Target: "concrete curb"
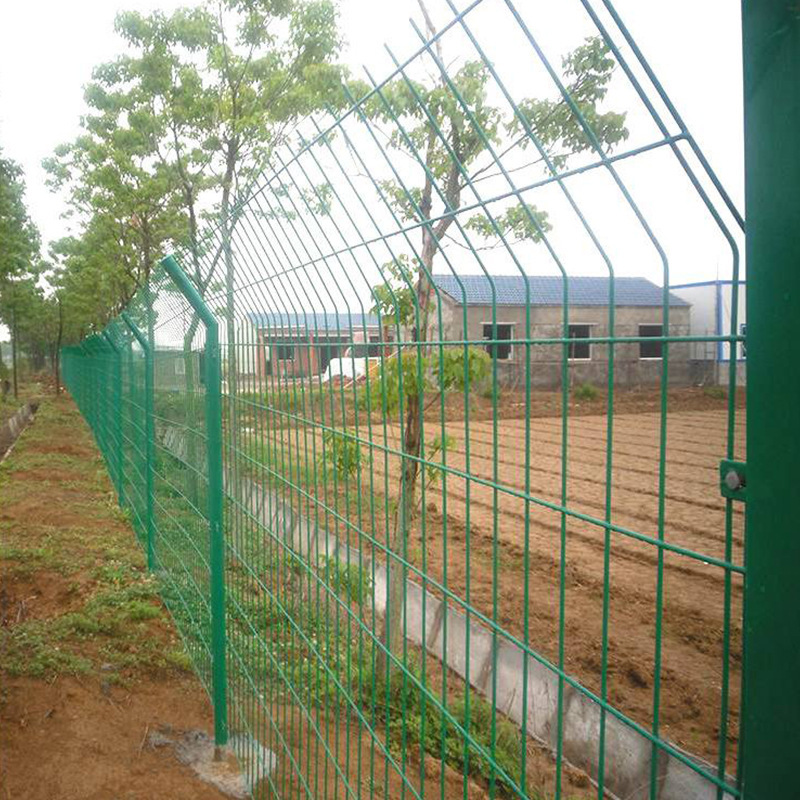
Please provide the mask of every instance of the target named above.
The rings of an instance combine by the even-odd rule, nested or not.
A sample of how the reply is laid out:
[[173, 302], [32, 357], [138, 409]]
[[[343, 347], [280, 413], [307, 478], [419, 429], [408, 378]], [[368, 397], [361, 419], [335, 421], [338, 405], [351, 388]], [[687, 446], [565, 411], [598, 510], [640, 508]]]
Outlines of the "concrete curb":
[[[520, 726], [527, 724], [527, 734], [554, 751], [557, 744], [559, 679], [553, 668], [525, 653], [519, 645], [496, 636], [485, 626], [454, 607], [453, 600], [446, 605], [414, 581], [408, 579], [404, 610], [407, 638], [434, 655], [482, 694], [490, 694], [496, 681], [497, 708]], [[290, 504], [252, 480], [237, 476], [236, 482], [226, 480], [226, 493], [274, 536], [308, 560], [323, 554], [372, 569], [371, 561], [295, 511]], [[649, 800], [652, 743], [645, 735], [608, 713], [605, 717], [605, 784], [607, 795], [620, 800]], [[594, 783], [598, 776], [598, 752], [602, 710], [598, 703], [567, 683], [563, 686], [562, 757], [571, 765], [586, 772]], [[655, 800], [717, 800], [718, 787], [674, 755], [660, 751], [656, 772], [658, 785]], [[374, 566], [374, 596], [376, 612], [383, 614], [386, 602], [386, 568], [377, 562]], [[181, 430], [168, 429], [163, 436], [164, 445], [182, 459], [185, 449]], [[672, 745], [676, 751], [712, 775], [716, 770], [712, 765]], [[523, 684], [527, 660], [527, 710], [523, 705]], [[725, 792], [720, 796], [731, 799], [732, 794]]]
[[0, 464], [9, 455], [18, 437], [33, 419], [38, 406], [38, 402], [28, 402], [18, 409], [16, 413], [0, 427]]
[[[405, 605], [407, 639], [425, 648], [484, 695], [490, 694], [496, 678], [497, 708], [521, 727], [527, 720], [527, 733], [553, 750], [556, 746], [558, 713], [558, 676], [546, 665], [526, 654], [517, 644], [495, 636], [482, 623], [469, 619], [451, 603], [445, 604], [414, 581], [408, 580]], [[353, 564], [364, 564], [362, 555], [294, 511], [290, 505], [254, 482], [238, 476], [236, 485], [226, 489], [231, 497], [300, 555], [308, 559], [323, 553]], [[630, 800], [648, 800], [649, 794], [652, 745], [646, 737], [614, 716], [606, 714], [606, 786], [610, 796]], [[564, 759], [596, 780], [601, 707], [575, 687], [563, 686], [563, 753]], [[661, 751], [657, 766], [658, 800], [716, 800], [717, 787], [673, 755]], [[374, 570], [375, 610], [383, 614], [386, 602], [386, 569], [377, 563]], [[712, 773], [715, 767], [680, 750], [687, 759]], [[523, 706], [524, 664], [527, 658], [527, 715]]]

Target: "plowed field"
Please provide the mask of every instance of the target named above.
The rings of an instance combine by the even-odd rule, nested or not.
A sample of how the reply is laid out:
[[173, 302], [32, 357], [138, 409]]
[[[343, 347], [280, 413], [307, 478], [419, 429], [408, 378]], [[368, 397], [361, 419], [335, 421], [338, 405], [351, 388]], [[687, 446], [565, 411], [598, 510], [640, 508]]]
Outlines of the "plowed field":
[[[606, 697], [621, 711], [650, 730], [657, 716], [659, 734], [697, 755], [717, 762], [723, 707], [727, 695], [727, 767], [733, 770], [738, 730], [741, 648], [742, 575], [725, 569], [713, 560], [742, 565], [743, 507], [734, 503], [726, 536], [726, 507], [719, 490], [718, 463], [726, 454], [728, 414], [726, 410], [670, 411], [664, 432], [658, 412], [615, 414], [611, 431], [605, 415], [571, 417], [565, 429], [559, 417], [506, 420], [425, 422], [424, 441], [451, 436], [446, 455], [447, 475], [426, 485], [414, 534], [409, 537], [408, 559], [461, 601], [494, 620], [501, 635], [512, 635], [557, 664], [562, 644], [564, 668], [597, 694], [602, 693], [603, 662], [607, 663]], [[319, 463], [323, 435], [311, 425], [273, 431], [267, 437], [284, 470], [288, 459], [305, 459], [303, 505], [313, 514], [315, 503], [321, 523], [337, 529], [353, 545], [368, 549], [371, 539], [383, 544], [399, 483], [399, 427], [374, 424], [349, 430], [365, 442], [359, 473], [345, 481], [323, 478]], [[735, 457], [744, 459], [744, 413], [737, 413]], [[723, 687], [723, 661], [727, 638], [730, 679]], [[608, 595], [606, 638], [603, 624], [605, 591]], [[726, 606], [726, 574], [730, 580]]]

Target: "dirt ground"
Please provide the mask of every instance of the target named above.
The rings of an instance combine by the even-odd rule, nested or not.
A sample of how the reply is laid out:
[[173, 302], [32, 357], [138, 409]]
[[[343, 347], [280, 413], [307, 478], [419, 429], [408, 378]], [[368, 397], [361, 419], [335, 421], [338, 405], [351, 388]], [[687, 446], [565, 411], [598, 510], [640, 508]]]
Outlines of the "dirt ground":
[[[147, 734], [164, 728], [212, 730], [211, 709], [204, 690], [193, 676], [178, 637], [157, 595], [130, 526], [118, 509], [103, 463], [72, 401], [48, 397], [0, 471], [0, 687], [0, 798], [35, 800], [207, 800], [224, 796], [199, 780], [168, 753], [150, 748]], [[298, 709], [270, 707], [282, 729], [277, 776], [278, 796], [305, 797], [308, 785], [322, 787], [320, 797], [346, 797], [356, 786], [359, 793], [399, 800], [426, 786], [438, 797], [489, 800], [486, 787], [428, 755], [422, 763], [418, 748], [407, 751], [406, 782], [396, 768], [389, 766], [365, 728], [354, 724], [355, 718], [313, 714], [328, 740], [301, 720]], [[528, 742], [528, 776], [537, 786], [552, 784], [553, 758], [544, 747]], [[564, 767], [564, 798], [585, 800], [596, 795], [584, 773]], [[276, 796], [262, 781], [258, 797]], [[431, 657], [429, 669], [439, 672], [432, 684], [435, 688], [442, 672]], [[289, 753], [304, 769], [291, 768]]]
[[[608, 421], [602, 396], [571, 410], [565, 440], [561, 417], [549, 413], [549, 395], [538, 401], [529, 422], [513, 414], [494, 423], [484, 415], [426, 420], [424, 438], [451, 436], [446, 462], [457, 474], [433, 481], [425, 490], [424, 507], [406, 557], [454, 596], [492, 619], [501, 636], [512, 635], [557, 664], [562, 644], [564, 669], [598, 695], [603, 692], [603, 664], [607, 664], [606, 695], [612, 704], [635, 721], [694, 754], [717, 764], [723, 723], [727, 769], [734, 771], [738, 736], [741, 657], [742, 576], [707, 561], [711, 559], [743, 564], [743, 507], [734, 503], [727, 537], [725, 503], [719, 491], [719, 461], [726, 456], [728, 424], [727, 401], [717, 393], [688, 389], [670, 391], [663, 449], [658, 391], [619, 393], [611, 434], [611, 482], [607, 492]], [[372, 426], [372, 454], [348, 487], [316, 484], [308, 489], [351, 523], [338, 525], [353, 546], [369, 549], [370, 539], [385, 543], [393, 497], [397, 495], [400, 441], [397, 427]], [[281, 432], [285, 451], [302, 447], [320, 453], [324, 442], [309, 426]], [[736, 413], [734, 457], [744, 460], [744, 412]], [[698, 557], [658, 548], [658, 541], [689, 551]], [[607, 638], [603, 635], [604, 593], [608, 592]], [[725, 687], [722, 670], [727, 645], [729, 680]], [[600, 523], [606, 520], [618, 529], [607, 533]], [[369, 431], [363, 424], [358, 435], [368, 442]], [[504, 410], [516, 402], [506, 397]]]
[[[631, 534], [663, 540], [709, 558], [742, 560], [742, 513], [734, 508], [731, 538], [725, 536], [725, 506], [719, 496], [717, 466], [725, 451], [727, 417], [724, 402], [706, 395], [671, 400], [664, 450], [665, 480], [660, 487], [660, 423], [653, 397], [640, 397], [614, 415], [611, 492], [605, 486], [608, 423], [601, 406], [570, 421], [564, 446], [560, 418], [544, 413], [531, 418], [472, 419], [448, 415], [444, 432], [453, 437], [446, 463], [467, 477], [447, 477], [446, 498], [438, 481], [425, 490], [425, 534], [410, 542], [408, 558], [453, 593], [495, 621], [502, 635], [512, 634], [557, 662], [561, 643], [565, 669], [600, 694], [603, 661], [608, 663], [607, 697], [615, 706], [641, 724], [652, 727], [656, 666], [660, 663], [659, 733], [693, 753], [716, 761], [723, 694], [721, 682], [725, 630], [730, 643], [726, 763], [732, 769], [738, 730], [741, 647], [741, 580], [734, 574], [726, 607], [725, 571], [705, 560], [665, 551], [660, 585], [658, 547]], [[49, 398], [0, 471], [0, 647], [0, 798], [221, 798], [165, 753], [146, 746], [147, 732], [161, 725], [211, 730], [211, 709], [148, 577], [130, 526], [118, 509], [103, 464], [73, 404]], [[397, 465], [383, 462], [382, 449], [398, 447], [397, 431], [389, 427], [384, 440], [373, 433], [374, 457], [361, 468], [361, 509], [348, 492], [324, 500], [352, 523], [351, 542], [362, 547], [385, 536], [383, 488], [397, 485]], [[443, 779], [447, 796], [463, 796], [463, 779], [447, 767]], [[368, 738], [351, 740], [350, 767], [371, 754]], [[567, 796], [590, 796], [593, 791], [580, 774], [569, 777]], [[536, 749], [542, 786], [552, 769], [549, 755]], [[435, 759], [426, 759], [425, 773], [438, 788], [442, 768]], [[603, 645], [603, 587], [609, 588], [607, 649]], [[391, 770], [387, 797], [403, 796], [403, 784]], [[484, 788], [468, 781], [468, 797], [487, 797]], [[591, 520], [607, 519], [622, 530], [608, 533]], [[298, 742], [286, 741], [290, 749], [301, 746], [303, 726], [297, 726]], [[560, 513], [561, 503], [585, 519]], [[744, 426], [739, 421], [736, 441], [744, 441]], [[562, 585], [564, 611], [562, 643], [560, 599]], [[562, 453], [566, 453], [566, 480], [562, 482]], [[664, 597], [660, 616], [655, 597]]]
[[[725, 606], [725, 569], [675, 552], [663, 552], [662, 615], [657, 608], [659, 548], [616, 530], [607, 535], [601, 526], [519, 498], [525, 491], [524, 423], [503, 421], [495, 434], [488, 423], [475, 424], [470, 432], [470, 467], [467, 471], [464, 448], [451, 452], [447, 463], [485, 481], [497, 481], [500, 491], [477, 481], [447, 480], [447, 526], [441, 513], [443, 500], [438, 484], [427, 492], [428, 513], [443, 538], [427, 535], [427, 569], [443, 580], [445, 562], [449, 589], [495, 620], [497, 625], [557, 663], [560, 639], [560, 585], [564, 584], [564, 667], [585, 685], [600, 695], [603, 654], [603, 597], [605, 585], [609, 593], [607, 661], [609, 674], [607, 696], [616, 707], [647, 728], [653, 726], [656, 658], [660, 659], [659, 733], [692, 753], [716, 762], [721, 718], [724, 628], [729, 625], [729, 666], [727, 763], [733, 769], [737, 741], [741, 658], [742, 576], [733, 573], [729, 614]], [[586, 416], [569, 423], [563, 505], [570, 510], [658, 541], [660, 520], [664, 541], [700, 555], [743, 564], [743, 508], [734, 505], [730, 540], [725, 537], [725, 504], [719, 493], [718, 463], [725, 453], [726, 413], [718, 411], [678, 412], [669, 415], [665, 453], [664, 503], [659, 503], [659, 414], [622, 414], [614, 420], [611, 495], [606, 507], [606, 417]], [[532, 423], [528, 494], [547, 503], [562, 506], [560, 419]], [[744, 442], [744, 425], [737, 426], [737, 441]], [[492, 455], [496, 445], [498, 455], [496, 472]], [[471, 533], [467, 561], [466, 530]]]
[[224, 795], [198, 779], [167, 752], [151, 749], [146, 742], [147, 732], [165, 724], [177, 729], [212, 729], [211, 711], [205, 692], [190, 672], [178, 638], [145, 573], [142, 557], [131, 529], [117, 509], [102, 462], [71, 400], [49, 398], [43, 403], [32, 426], [27, 429], [0, 470], [0, 799], [5, 800], [182, 800], [216, 800]]

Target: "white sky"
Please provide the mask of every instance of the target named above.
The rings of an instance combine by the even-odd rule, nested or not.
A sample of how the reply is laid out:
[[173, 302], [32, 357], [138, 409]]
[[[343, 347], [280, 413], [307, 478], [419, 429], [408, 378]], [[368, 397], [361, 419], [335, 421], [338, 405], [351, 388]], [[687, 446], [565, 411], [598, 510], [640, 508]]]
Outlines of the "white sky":
[[[59, 144], [77, 136], [83, 107], [82, 87], [90, 78], [92, 67], [120, 53], [120, 43], [112, 28], [116, 11], [133, 8], [145, 12], [159, 8], [168, 11], [186, 3], [175, 0], [37, 0], [30, 2], [0, 1], [0, 139], [5, 155], [21, 163], [26, 173], [28, 207], [46, 243], [66, 234], [69, 225], [61, 216], [67, 206], [46, 188], [41, 162]], [[616, 7], [739, 208], [743, 205], [740, 3], [736, 0], [616, 0]], [[415, 0], [340, 0], [342, 29], [349, 44], [344, 58], [358, 76], [363, 63], [380, 79], [390, 67], [382, 44], [387, 41], [400, 58], [419, 45], [407, 19], [420, 16]], [[729, 274], [730, 259], [719, 237], [691, 247], [702, 235], [678, 216], [686, 201], [681, 189], [662, 179], [656, 162], [641, 193], [658, 199], [662, 209], [677, 209], [673, 227], [681, 229], [678, 257], [672, 267], [671, 284]], [[538, 5], [551, 26], [560, 16], [567, 0], [517, 0], [518, 7], [535, 12]], [[449, 15], [442, 0], [428, 0], [435, 19], [444, 21]], [[622, 271], [644, 273], [660, 284], [662, 278], [646, 266]], [[480, 32], [483, 42], [491, 41], [491, 23], [484, 20]]]

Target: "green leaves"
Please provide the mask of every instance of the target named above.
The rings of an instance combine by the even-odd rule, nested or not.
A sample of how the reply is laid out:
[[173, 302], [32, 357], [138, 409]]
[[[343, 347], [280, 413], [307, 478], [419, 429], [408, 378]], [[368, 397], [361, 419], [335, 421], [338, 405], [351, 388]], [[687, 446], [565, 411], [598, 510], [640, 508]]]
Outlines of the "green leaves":
[[437, 360], [433, 361], [432, 368], [434, 379], [434, 385], [443, 392], [464, 392], [481, 385], [488, 377], [491, 366], [491, 358], [485, 350], [474, 347], [470, 347], [463, 349], [459, 347], [445, 347]]
[[[573, 155], [599, 146], [607, 152], [628, 137], [624, 113], [601, 109], [616, 65], [601, 37], [591, 37], [562, 59], [562, 78], [568, 97], [522, 99], [515, 110], [492, 104], [489, 91], [490, 69], [481, 61], [466, 61], [458, 70], [429, 86], [403, 76], [383, 87], [364, 104], [364, 116], [386, 124], [389, 146], [412, 155], [422, 169], [420, 187], [404, 188], [392, 180], [379, 183], [380, 191], [403, 222], [438, 220], [434, 233], [440, 240], [454, 219], [444, 214], [461, 206], [461, 192], [475, 181], [501, 175], [500, 160], [507, 170], [517, 153], [536, 147], [540, 155], [528, 168], [538, 163], [547, 173], [547, 162], [562, 170]], [[546, 211], [524, 201], [495, 212], [494, 226], [485, 213], [474, 214], [464, 226], [483, 238], [497, 240], [501, 234], [515, 241], [526, 240], [538, 242], [550, 229]], [[356, 96], [365, 94], [366, 87], [355, 87]], [[433, 210], [437, 201], [442, 210]]]
[[371, 378], [365, 389], [370, 395], [367, 407], [388, 414], [396, 414], [400, 409], [401, 399], [405, 404], [410, 398], [422, 400], [427, 394], [429, 402], [443, 393], [473, 391], [487, 380], [491, 366], [491, 359], [485, 350], [475, 347], [437, 347], [430, 345], [420, 347], [420, 354], [410, 351], [384, 359], [376, 377]]
[[414, 325], [418, 310], [418, 304], [412, 282], [418, 267], [418, 259], [411, 260], [406, 254], [400, 254], [393, 260], [383, 265], [382, 272], [388, 278], [384, 283], [374, 286], [371, 290], [375, 304], [371, 309], [371, 313], [381, 316], [382, 324], [404, 327]]
[[[83, 327], [100, 323], [127, 301], [146, 280], [156, 259], [168, 250], [185, 249], [190, 252], [192, 274], [203, 292], [212, 275], [200, 275], [201, 247], [198, 227], [202, 218], [227, 219], [229, 237], [239, 218], [232, 211], [249, 191], [274, 146], [281, 143], [293, 122], [317, 108], [341, 104], [344, 69], [335, 61], [341, 46], [335, 5], [329, 0], [226, 0], [221, 4], [207, 2], [169, 14], [128, 12], [118, 14], [114, 28], [128, 46], [128, 53], [96, 67], [85, 93], [84, 131], [74, 142], [61, 146], [45, 164], [52, 188], [68, 190], [72, 214], [84, 225], [81, 236], [58, 247], [59, 283], [68, 293], [90, 293], [68, 305], [83, 318]], [[311, 214], [330, 214], [333, 189], [324, 183], [299, 191], [299, 200]]]
[[535, 144], [534, 136], [550, 158], [558, 159], [557, 166], [564, 167], [570, 156], [599, 146], [607, 152], [628, 137], [624, 113], [609, 111], [601, 112], [598, 106], [605, 98], [616, 65], [601, 37], [588, 37], [584, 43], [562, 59], [562, 67], [565, 79], [565, 89], [569, 99], [563, 96], [553, 100], [526, 99], [519, 104], [520, 116], [513, 117], [506, 125], [507, 132], [513, 136], [519, 136], [519, 146], [525, 149]]
[[362, 463], [362, 445], [355, 435], [345, 430], [327, 430], [323, 436], [323, 445], [322, 452], [319, 457], [320, 467], [324, 473], [330, 471], [340, 479], [354, 478]]
[[22, 168], [13, 161], [3, 157], [0, 149], [0, 321], [12, 329], [12, 334], [18, 342], [23, 341], [29, 354], [37, 364], [42, 362], [50, 344], [47, 336], [51, 333], [54, 316], [54, 300], [46, 298], [38, 284], [45, 265], [40, 259], [40, 241], [39, 232], [29, 216], [24, 196], [25, 190]]
[[0, 148], [0, 244], [0, 287], [5, 280], [24, 275], [30, 271], [38, 260], [40, 242], [38, 230], [30, 219], [24, 200], [25, 187], [21, 167], [13, 161], [3, 157]]
[[448, 434], [443, 434], [445, 436], [437, 435], [426, 445], [425, 452], [425, 459], [422, 464], [426, 488], [437, 483], [442, 479], [444, 472], [442, 468], [430, 463], [435, 461], [441, 456], [442, 462], [446, 456], [447, 451], [453, 449], [456, 445], [456, 441], [454, 437]]
[[539, 242], [551, 228], [546, 211], [540, 211], [536, 206], [522, 202], [494, 218], [494, 224], [485, 211], [470, 217], [465, 224], [465, 228], [473, 231], [485, 238], [504, 236], [512, 243], [524, 240]]

